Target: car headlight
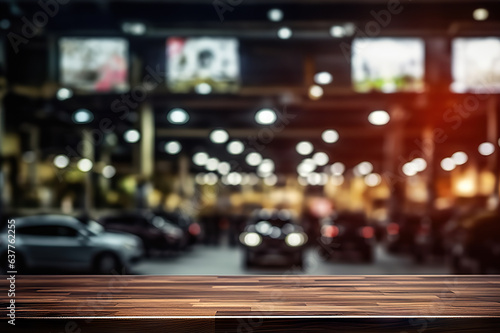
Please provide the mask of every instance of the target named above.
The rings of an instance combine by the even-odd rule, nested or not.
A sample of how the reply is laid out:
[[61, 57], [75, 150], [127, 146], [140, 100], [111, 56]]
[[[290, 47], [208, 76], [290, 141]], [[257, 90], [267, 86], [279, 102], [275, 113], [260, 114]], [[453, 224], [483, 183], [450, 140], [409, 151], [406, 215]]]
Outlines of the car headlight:
[[262, 237], [257, 233], [253, 232], [248, 232], [250, 233], [244, 233], [240, 235], [240, 241], [244, 244], [250, 247], [254, 247], [260, 245], [262, 241]]
[[302, 245], [305, 244], [306, 240], [306, 235], [302, 233], [301, 233], [293, 232], [295, 233], [290, 233], [290, 234], [286, 236], [285, 241], [288, 246], [293, 247], [297, 247]]

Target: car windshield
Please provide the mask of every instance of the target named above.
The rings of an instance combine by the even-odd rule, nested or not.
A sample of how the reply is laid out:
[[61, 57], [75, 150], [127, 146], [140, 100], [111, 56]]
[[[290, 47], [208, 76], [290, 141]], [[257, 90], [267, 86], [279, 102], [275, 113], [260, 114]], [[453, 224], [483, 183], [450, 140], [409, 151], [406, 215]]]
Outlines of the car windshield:
[[89, 231], [96, 235], [101, 233], [104, 232], [104, 228], [102, 225], [95, 221], [91, 220], [90, 222], [89, 220], [87, 227]]

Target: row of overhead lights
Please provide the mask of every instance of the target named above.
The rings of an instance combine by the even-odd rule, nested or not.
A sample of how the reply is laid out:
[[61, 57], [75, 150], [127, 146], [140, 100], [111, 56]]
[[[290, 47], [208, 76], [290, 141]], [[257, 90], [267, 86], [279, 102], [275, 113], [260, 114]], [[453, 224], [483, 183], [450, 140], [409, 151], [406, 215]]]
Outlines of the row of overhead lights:
[[[53, 165], [60, 169], [64, 169], [69, 166], [70, 160], [67, 155], [59, 154], [53, 160]], [[80, 171], [85, 173], [89, 172], [93, 169], [94, 165], [90, 159], [86, 158], [81, 158], [77, 163], [77, 167]], [[116, 173], [116, 168], [111, 165], [107, 165], [102, 168], [101, 174], [106, 178], [112, 178]]]
[[[341, 38], [354, 35], [355, 31], [355, 25], [351, 23], [349, 23], [342, 25], [335, 25], [330, 28], [330, 35], [335, 38]], [[139, 22], [126, 22], [122, 24], [122, 32], [132, 35], [144, 35], [147, 30], [146, 24]], [[284, 14], [282, 10], [277, 8], [273, 8], [268, 11], [267, 14], [268, 19], [273, 22], [279, 22], [283, 20]], [[489, 11], [484, 8], [478, 8], [473, 11], [473, 18], [478, 21], [485, 21], [489, 16]], [[283, 27], [278, 30], [278, 37], [282, 39], [289, 39], [292, 35], [292, 30], [287, 27]], [[10, 24], [9, 20], [2, 20], [0, 23], [0, 28], [7, 29]]]

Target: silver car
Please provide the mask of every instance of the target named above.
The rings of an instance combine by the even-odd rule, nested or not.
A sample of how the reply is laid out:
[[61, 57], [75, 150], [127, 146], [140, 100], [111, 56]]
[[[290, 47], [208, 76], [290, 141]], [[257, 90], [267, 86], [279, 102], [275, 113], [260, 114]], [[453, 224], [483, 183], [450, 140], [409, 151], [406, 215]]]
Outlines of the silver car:
[[[18, 273], [22, 274], [24, 269], [33, 268], [49, 268], [67, 271], [74, 270], [90, 270], [97, 273], [104, 274], [115, 272], [121, 273], [128, 268], [130, 264], [143, 256], [143, 244], [139, 238], [131, 234], [106, 232], [100, 224], [91, 220], [84, 223], [74, 217], [61, 215], [42, 215], [15, 219], [15, 266]], [[7, 228], [0, 233], [0, 257], [2, 261], [1, 269], [4, 274], [7, 270], [7, 259], [13, 259], [7, 255], [7, 246], [10, 233]]]

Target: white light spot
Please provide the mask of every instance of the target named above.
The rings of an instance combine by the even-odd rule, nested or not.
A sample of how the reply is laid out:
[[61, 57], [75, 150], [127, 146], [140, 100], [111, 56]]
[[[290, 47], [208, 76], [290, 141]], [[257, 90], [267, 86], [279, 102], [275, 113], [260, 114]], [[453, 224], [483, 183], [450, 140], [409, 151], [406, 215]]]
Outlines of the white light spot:
[[204, 166], [207, 162], [209, 158], [208, 154], [204, 152], [199, 152], [194, 154], [192, 159], [194, 164], [198, 166]]
[[386, 111], [382, 110], [378, 110], [371, 112], [370, 115], [369, 114], [368, 119], [371, 124], [379, 126], [387, 124], [390, 120], [390, 116], [389, 115]]
[[222, 129], [216, 129], [210, 133], [210, 140], [214, 143], [221, 144], [227, 142], [229, 138], [229, 136], [228, 132]]
[[330, 169], [332, 174], [335, 175], [341, 175], [343, 174], [345, 170], [345, 166], [343, 163], [339, 162], [335, 162], [335, 163], [331, 165]]
[[204, 179], [203, 180], [204, 184], [209, 185], [211, 186], [216, 184], [218, 180], [218, 176], [214, 173], [211, 172], [204, 175]]
[[124, 134], [124, 138], [126, 142], [131, 143], [135, 143], [139, 141], [140, 139], [140, 134], [137, 130], [133, 129], [129, 130], [127, 130]]
[[89, 110], [85, 109], [78, 109], [73, 115], [73, 120], [75, 123], [79, 123], [83, 124], [84, 123], [88, 123], [92, 121], [94, 117], [92, 113]]
[[487, 19], [489, 15], [489, 11], [487, 9], [483, 8], [478, 8], [473, 11], [473, 18], [478, 21], [483, 21]]
[[58, 100], [63, 101], [72, 97], [73, 95], [73, 94], [72, 90], [65, 88], [60, 88], [57, 92], [56, 96]]
[[79, 161], [78, 160], [77, 166], [79, 170], [83, 172], [87, 172], [91, 170], [93, 166], [93, 163], [90, 159], [84, 158]]
[[211, 93], [212, 91], [212, 87], [207, 83], [201, 83], [195, 86], [195, 92], [202, 95], [206, 95]]
[[451, 171], [451, 170], [455, 169], [456, 166], [454, 162], [451, 158], [446, 158], [442, 160], [440, 164], [443, 170], [447, 171]]
[[264, 158], [258, 167], [258, 172], [264, 174], [272, 173], [274, 171], [275, 167], [275, 166], [274, 162], [270, 159], [265, 159]]
[[488, 156], [492, 154], [495, 150], [495, 148], [493, 144], [489, 142], [483, 142], [485, 143], [481, 143], [478, 148], [479, 153], [484, 156]]
[[453, 161], [456, 165], [461, 165], [465, 164], [468, 160], [468, 155], [464, 152], [459, 151], [459, 152], [454, 153], [451, 157]]
[[329, 84], [333, 81], [333, 77], [332, 76], [329, 72], [324, 71], [315, 74], [314, 79], [315, 83], [319, 84], [320, 85], [325, 85]]
[[240, 185], [242, 181], [242, 177], [240, 173], [234, 172], [232, 172], [227, 175], [227, 182], [231, 185], [235, 185], [233, 186]]
[[292, 35], [292, 30], [290, 28], [286, 27], [283, 27], [279, 29], [277, 34], [280, 39], [289, 39]]
[[367, 161], [359, 163], [356, 168], [360, 175], [364, 176], [372, 172], [373, 170], [373, 166], [370, 162], [365, 162]]
[[169, 154], [173, 155], [177, 154], [181, 151], [182, 147], [180, 143], [177, 141], [170, 141], [165, 144], [165, 151]]
[[333, 130], [329, 129], [331, 130], [325, 130], [322, 134], [322, 138], [324, 142], [329, 143], [334, 143], [338, 141], [339, 137], [339, 135], [337, 131]]
[[217, 158], [213, 157], [211, 158], [209, 158], [205, 166], [205, 168], [209, 171], [216, 171], [218, 167], [219, 161]]
[[330, 34], [332, 37], [339, 38], [345, 37], [347, 34], [347, 33], [346, 29], [342, 26], [338, 25], [335, 25], [330, 28]]
[[251, 152], [253, 153], [249, 153], [246, 157], [246, 160], [247, 164], [251, 166], [255, 166], [259, 165], [262, 161], [262, 157], [259, 153], [255, 152]]
[[269, 186], [273, 186], [277, 184], [278, 178], [275, 174], [273, 174], [265, 178], [264, 179], [263, 181], [265, 185]]
[[262, 109], [257, 112], [255, 116], [255, 120], [258, 124], [265, 125], [269, 125], [274, 123], [277, 119], [276, 113], [273, 110], [269, 109]]
[[314, 149], [313, 144], [307, 141], [301, 141], [303, 142], [299, 142], [296, 146], [296, 151], [301, 155], [308, 155], [312, 153]]
[[316, 85], [312, 85], [309, 89], [309, 96], [311, 99], [316, 100], [322, 97], [324, 93], [323, 88], [320, 86]]
[[403, 173], [407, 176], [413, 176], [417, 174], [418, 170], [417, 171], [417, 166], [413, 163], [411, 162], [407, 162], [409, 163], [405, 163], [402, 168]]
[[282, 10], [275, 8], [271, 9], [270, 9], [267, 14], [269, 20], [274, 22], [278, 22], [282, 20], [284, 15], [283, 14]]
[[382, 179], [380, 175], [376, 173], [372, 173], [365, 176], [364, 181], [367, 186], [371, 187], [375, 187], [381, 184]]
[[412, 163], [410, 164], [414, 165], [415, 168], [417, 172], [421, 172], [425, 170], [427, 167], [427, 162], [422, 158], [416, 158], [410, 162]]
[[322, 166], [326, 165], [329, 161], [329, 158], [327, 154], [323, 152], [318, 152], [313, 155], [313, 160], [318, 166]]
[[58, 155], [54, 158], [53, 162], [56, 167], [62, 169], [68, 166], [69, 164], [69, 158], [65, 155]]
[[179, 108], [173, 108], [167, 115], [167, 119], [170, 123], [175, 124], [184, 124], [189, 120], [189, 116], [187, 112], [183, 109]]
[[218, 172], [222, 175], [226, 175], [230, 172], [231, 168], [229, 163], [227, 162], [220, 162], [217, 168]]
[[232, 141], [228, 144], [227, 149], [228, 152], [233, 155], [238, 155], [244, 152], [244, 145], [241, 141], [235, 140], [233, 141]]
[[116, 175], [116, 168], [110, 165], [106, 165], [102, 170], [102, 174], [105, 178], [109, 179]]

